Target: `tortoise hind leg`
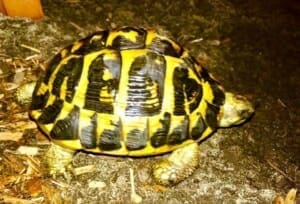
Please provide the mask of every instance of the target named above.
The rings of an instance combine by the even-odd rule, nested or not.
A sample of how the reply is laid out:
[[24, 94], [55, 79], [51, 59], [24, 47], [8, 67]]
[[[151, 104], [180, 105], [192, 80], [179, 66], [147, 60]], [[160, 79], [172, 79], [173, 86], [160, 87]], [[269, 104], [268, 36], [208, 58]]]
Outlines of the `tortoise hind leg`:
[[61, 175], [61, 174], [67, 177], [66, 170], [71, 164], [74, 155], [76, 151], [69, 149], [67, 149], [55, 144], [52, 142], [50, 147], [47, 152], [46, 151], [45, 158], [46, 160], [48, 173], [52, 176]]
[[178, 183], [182, 181], [193, 173], [197, 167], [199, 163], [199, 148], [197, 142], [193, 143], [178, 149], [172, 152], [170, 156], [166, 159], [156, 164], [153, 169], [153, 173], [155, 180], [159, 183], [163, 185], [172, 185]]

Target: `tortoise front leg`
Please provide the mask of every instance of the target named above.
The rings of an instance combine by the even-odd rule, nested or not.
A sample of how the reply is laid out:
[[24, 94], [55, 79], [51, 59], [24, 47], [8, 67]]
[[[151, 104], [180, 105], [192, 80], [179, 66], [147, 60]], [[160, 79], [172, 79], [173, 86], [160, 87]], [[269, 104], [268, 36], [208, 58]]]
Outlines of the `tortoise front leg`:
[[153, 173], [155, 180], [159, 183], [163, 185], [171, 185], [176, 184], [180, 182], [189, 176], [194, 172], [197, 167], [199, 163], [199, 148], [197, 142], [193, 143], [178, 149], [172, 152], [170, 156], [166, 159], [158, 163], [154, 166]]
[[25, 104], [30, 104], [32, 101], [32, 95], [34, 91], [35, 85], [36, 87], [36, 82], [30, 82], [32, 83], [27, 83], [19, 87], [16, 92], [16, 97], [18, 102], [24, 105]]
[[64, 148], [51, 142], [51, 146], [50, 147], [46, 153], [45, 156], [47, 167], [48, 173], [52, 176], [61, 175], [61, 174], [67, 177], [66, 168], [68, 168], [70, 166], [73, 159], [73, 157], [76, 151], [69, 149]]

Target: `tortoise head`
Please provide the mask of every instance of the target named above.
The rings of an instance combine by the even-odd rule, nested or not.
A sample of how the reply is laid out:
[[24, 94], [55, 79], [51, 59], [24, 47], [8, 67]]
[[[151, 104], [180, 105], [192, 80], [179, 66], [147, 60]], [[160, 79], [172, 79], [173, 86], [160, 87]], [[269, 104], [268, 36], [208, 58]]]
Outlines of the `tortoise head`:
[[221, 109], [222, 114], [220, 119], [219, 122], [219, 126], [222, 127], [228, 127], [236, 125], [239, 125], [243, 123], [249, 118], [251, 117], [254, 112], [254, 108], [250, 101], [246, 99], [246, 97], [240, 95], [236, 95], [232, 93], [226, 91], [225, 96], [225, 102]]

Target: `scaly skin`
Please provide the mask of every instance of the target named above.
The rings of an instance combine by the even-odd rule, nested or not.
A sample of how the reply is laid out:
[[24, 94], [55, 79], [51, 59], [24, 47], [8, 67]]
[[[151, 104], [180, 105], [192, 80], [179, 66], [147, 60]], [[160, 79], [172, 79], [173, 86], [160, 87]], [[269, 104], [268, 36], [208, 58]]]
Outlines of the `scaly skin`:
[[239, 95], [234, 94], [230, 92], [226, 92], [225, 95], [225, 102], [223, 106], [221, 108], [221, 113], [222, 111], [221, 117], [219, 120], [219, 127], [229, 127], [242, 124], [243, 123], [252, 116], [254, 112], [254, 108], [252, 104], [248, 101], [246, 97]]
[[21, 104], [30, 104], [32, 100], [32, 94], [36, 84], [36, 82], [30, 82], [32, 83], [27, 83], [20, 86], [17, 90], [16, 95], [17, 101]]
[[182, 181], [193, 173], [199, 164], [199, 150], [197, 142], [190, 144], [174, 151], [171, 154], [167, 159], [161, 161], [154, 166], [153, 170], [153, 174], [156, 181], [161, 184], [164, 185], [168, 186], [176, 184]]
[[48, 172], [51, 176], [61, 175], [61, 174], [65, 176], [66, 178], [67, 176], [68, 178], [66, 169], [70, 166], [74, 156], [75, 152], [74, 150], [67, 149], [55, 144], [52, 142], [50, 147], [46, 153], [45, 156]]

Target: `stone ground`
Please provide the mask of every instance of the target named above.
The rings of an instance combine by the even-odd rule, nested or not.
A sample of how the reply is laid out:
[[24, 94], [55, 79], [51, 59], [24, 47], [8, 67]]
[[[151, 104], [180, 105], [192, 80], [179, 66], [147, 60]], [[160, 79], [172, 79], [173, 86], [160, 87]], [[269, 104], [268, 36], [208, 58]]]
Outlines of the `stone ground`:
[[[155, 1], [151, 0], [137, 1], [131, 0], [119, 2], [115, 0], [107, 1], [96, 0], [80, 1], [44, 0], [43, 2], [45, 17], [38, 21], [0, 16], [0, 202], [25, 203], [128, 203], [133, 202], [131, 195], [130, 168], [134, 171], [136, 192], [142, 199], [142, 203], [244, 203], [269, 203], [279, 194], [284, 195], [292, 188], [300, 188], [300, 79], [299, 63], [300, 49], [300, 4], [296, 1], [255, 1], [223, 0]], [[192, 176], [175, 186], [166, 188], [155, 184], [151, 176], [151, 166], [164, 156], [138, 158], [129, 158], [94, 155], [81, 152], [76, 155], [72, 165], [80, 172], [69, 181], [62, 177], [52, 178], [45, 176], [43, 165], [43, 155], [49, 143], [28, 119], [26, 107], [17, 103], [14, 94], [19, 85], [36, 79], [43, 70], [43, 65], [62, 47], [96, 30], [124, 25], [151, 27], [160, 27], [167, 30], [199, 60], [205, 65], [224, 86], [228, 90], [248, 96], [256, 106], [255, 116], [247, 123], [239, 127], [218, 130], [213, 136], [200, 144], [200, 166]]]

